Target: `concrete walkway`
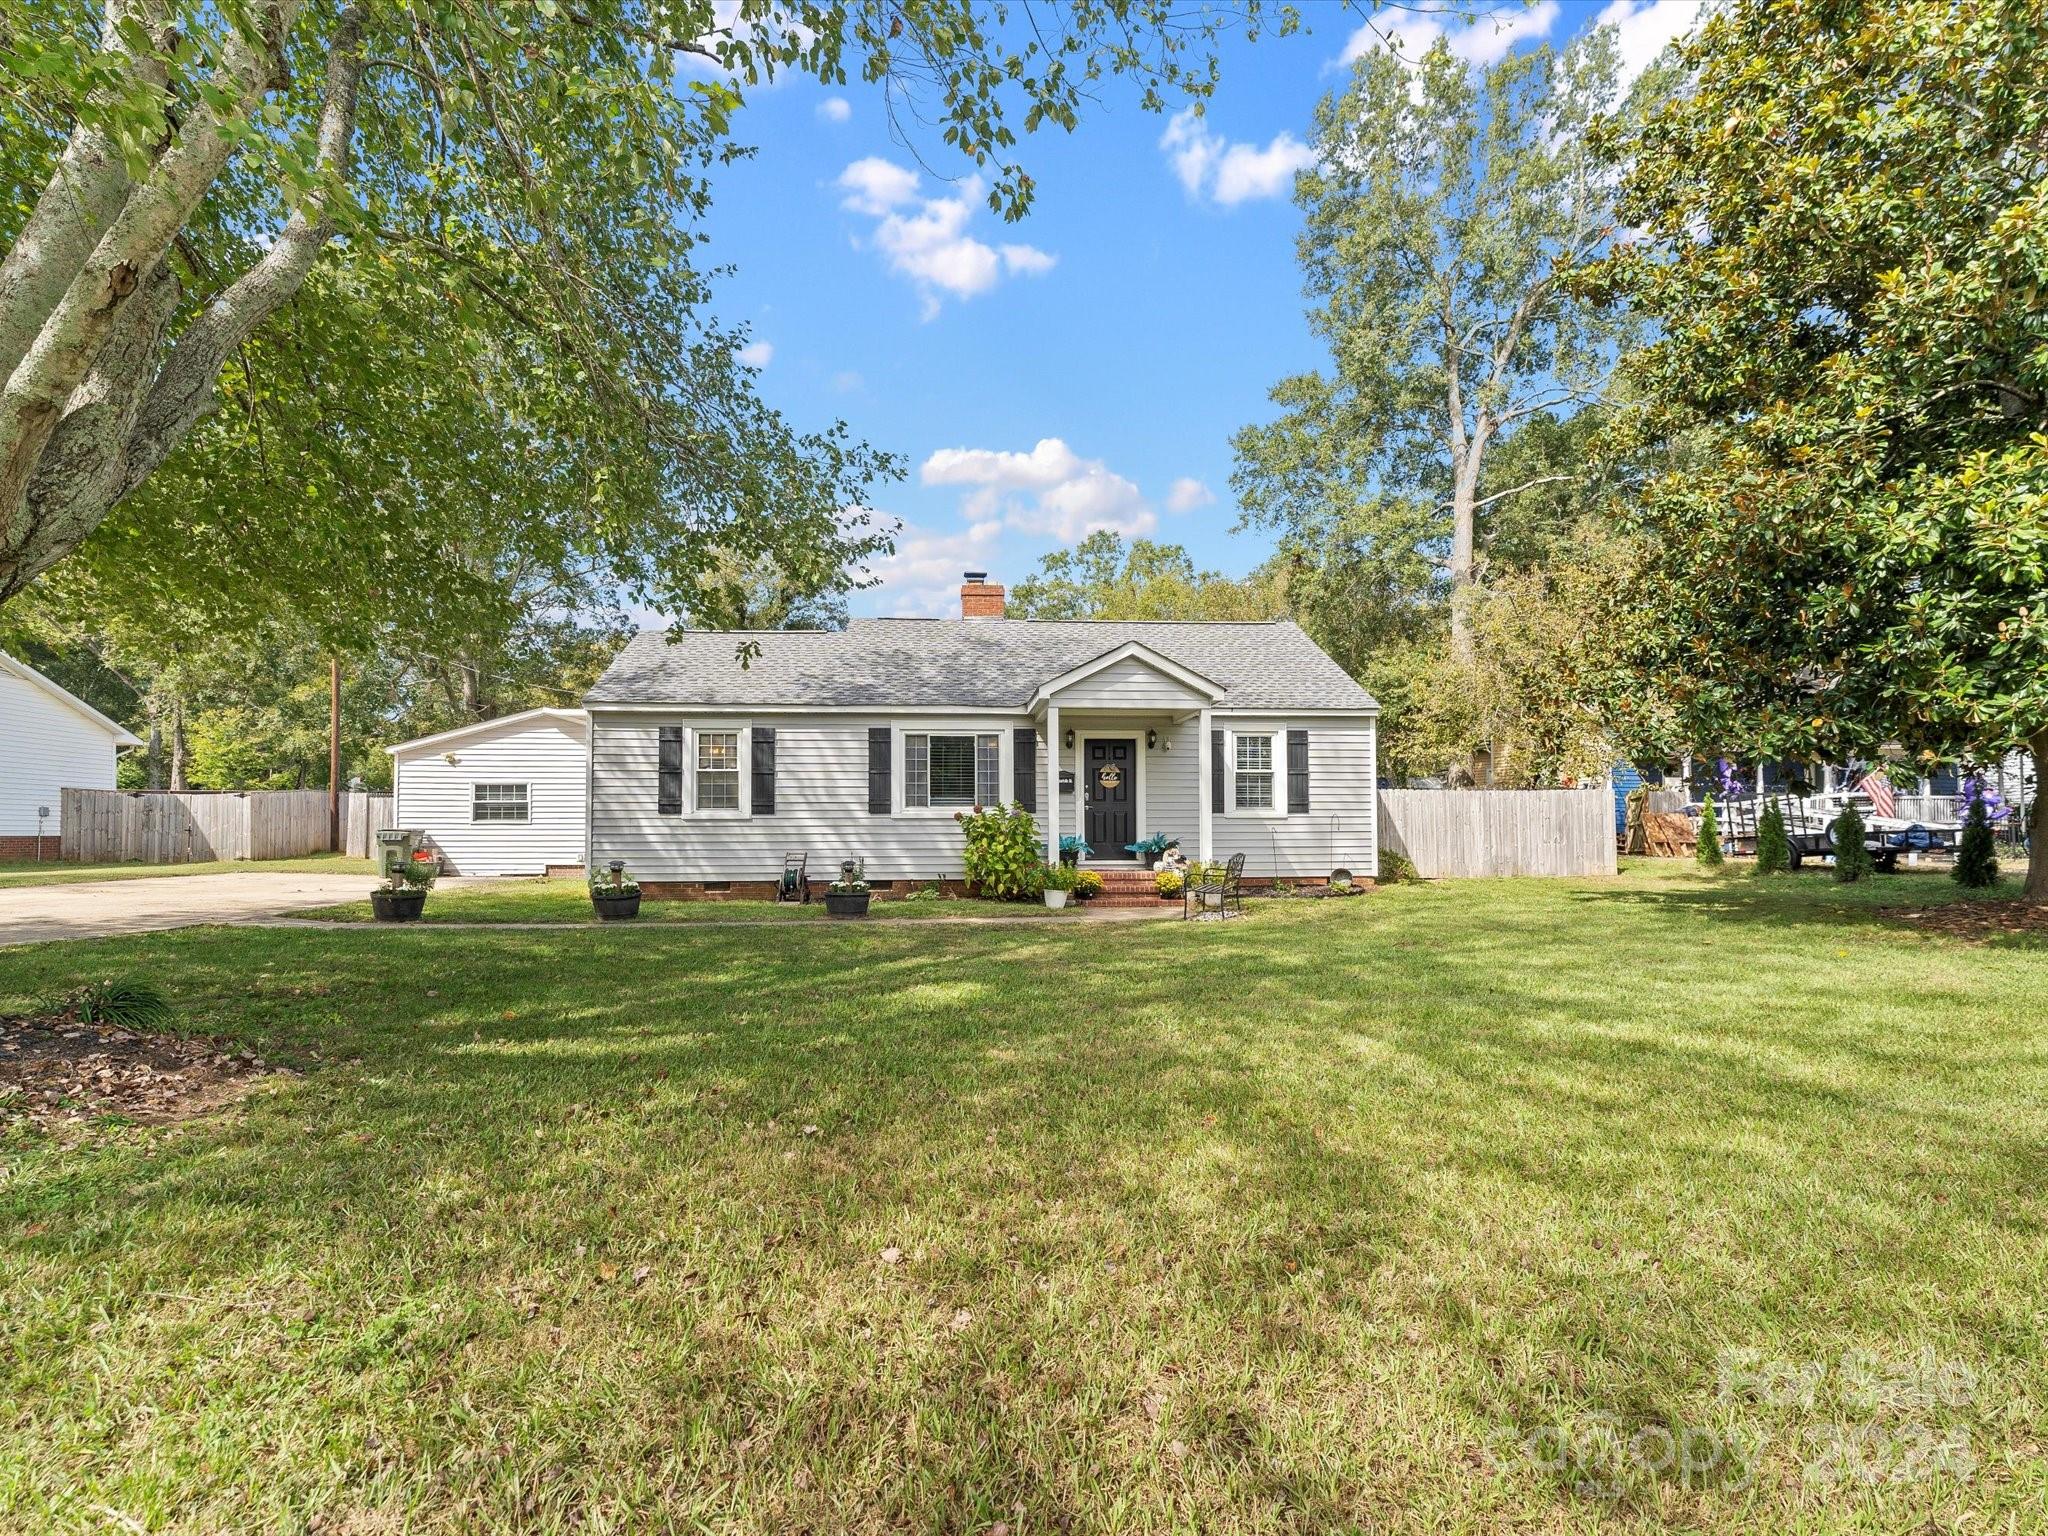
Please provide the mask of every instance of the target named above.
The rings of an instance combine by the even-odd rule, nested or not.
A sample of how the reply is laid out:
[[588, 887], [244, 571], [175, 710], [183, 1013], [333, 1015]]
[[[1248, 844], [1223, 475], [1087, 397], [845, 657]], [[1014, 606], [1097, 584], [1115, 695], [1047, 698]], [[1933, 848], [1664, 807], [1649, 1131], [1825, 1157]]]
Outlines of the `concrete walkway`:
[[209, 924], [260, 922], [297, 909], [365, 899], [374, 879], [366, 874], [239, 872], [213, 875], [171, 876], [0, 888], [0, 947], [58, 940], [94, 938]]

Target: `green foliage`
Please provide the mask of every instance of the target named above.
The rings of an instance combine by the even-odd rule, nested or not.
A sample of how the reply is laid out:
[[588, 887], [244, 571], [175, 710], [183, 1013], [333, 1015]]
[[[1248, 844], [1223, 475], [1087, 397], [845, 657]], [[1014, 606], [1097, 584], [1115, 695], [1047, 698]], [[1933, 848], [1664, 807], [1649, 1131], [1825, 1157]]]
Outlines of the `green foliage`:
[[631, 896], [640, 894], [640, 884], [622, 864], [615, 874], [607, 861], [594, 868], [589, 877], [589, 891], [594, 897], [614, 898]]
[[1962, 834], [1958, 842], [1952, 874], [1958, 884], [1971, 889], [1987, 889], [1996, 885], [1999, 875], [1999, 864], [1994, 836], [1982, 796], [1976, 796], [1971, 799]]
[[1378, 857], [1379, 872], [1377, 878], [1378, 883], [1392, 885], [1418, 882], [1419, 876], [1411, 860], [1404, 854], [1396, 850], [1382, 849]]
[[1263, 569], [1239, 581], [1216, 572], [1197, 570], [1183, 547], [1139, 538], [1127, 545], [1116, 531], [1097, 530], [1071, 549], [1056, 550], [1042, 557], [1036, 572], [1017, 583], [1008, 596], [1008, 611], [1015, 617], [1041, 619], [1265, 620], [1286, 612], [1285, 588], [1276, 573]]
[[955, 815], [965, 834], [964, 872], [972, 893], [996, 900], [1027, 900], [1036, 898], [1046, 887], [1046, 866], [1042, 863], [1044, 843], [1033, 816], [1019, 804], [990, 806]]
[[1075, 866], [1062, 862], [1044, 865], [1041, 890], [1071, 892], [1077, 889], [1079, 872]]
[[438, 859], [430, 857], [425, 859], [416, 858], [404, 860], [393, 867], [384, 880], [382, 888], [395, 892], [406, 891], [423, 893], [431, 890], [438, 880], [440, 869]]
[[1704, 802], [1697, 832], [1696, 861], [1703, 867], [1720, 867], [1725, 859], [1715, 802], [1710, 796]]
[[172, 1009], [157, 988], [141, 982], [109, 979], [87, 983], [68, 994], [62, 1007], [85, 1023], [138, 1031], [158, 1028], [168, 1021]]
[[1755, 855], [1755, 874], [1767, 875], [1787, 872], [1790, 868], [1790, 847], [1779, 800], [1773, 798], [1767, 802], [1759, 819]]
[[1834, 850], [1834, 878], [1839, 882], [1852, 884], [1874, 873], [1874, 861], [1866, 843], [1867, 831], [1860, 810], [1853, 801], [1849, 801], [1831, 826], [1831, 839]]
[[839, 867], [837, 876], [828, 886], [828, 891], [833, 894], [848, 895], [868, 892], [871, 888], [865, 877], [864, 858], [845, 859]]
[[1160, 897], [1168, 898], [1180, 895], [1184, 889], [1185, 877], [1181, 871], [1170, 869], [1163, 869], [1155, 872], [1155, 889]]
[[[1644, 436], [1695, 443], [1692, 464], [1647, 486], [1641, 517], [1661, 556], [1643, 584], [1645, 626], [1662, 655], [1650, 673], [1684, 708], [1699, 740], [1744, 740], [1773, 755], [1838, 759], [1895, 739], [1915, 754], [1992, 756], [2023, 744], [2048, 757], [2048, 350], [2043, 344], [2041, 290], [2048, 263], [2048, 15], [2035, 0], [1900, 0], [1883, 6], [1819, 0], [1738, 0], [1714, 13], [1685, 53], [1694, 80], [1617, 146], [1632, 162], [1619, 214], [1642, 235], [1610, 260], [1601, 281], [1662, 327], [1628, 369], [1645, 402]], [[2035, 847], [2029, 891], [2048, 900], [2048, 849]]]

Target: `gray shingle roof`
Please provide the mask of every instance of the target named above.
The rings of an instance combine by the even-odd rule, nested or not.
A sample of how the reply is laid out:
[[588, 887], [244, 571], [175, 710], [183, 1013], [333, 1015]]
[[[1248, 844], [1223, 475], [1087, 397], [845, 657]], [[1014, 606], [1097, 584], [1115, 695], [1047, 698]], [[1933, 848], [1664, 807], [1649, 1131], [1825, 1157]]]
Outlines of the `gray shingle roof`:
[[1292, 622], [1210, 623], [1091, 621], [854, 619], [844, 632], [758, 632], [761, 654], [744, 670], [735, 658], [739, 635], [715, 631], [646, 631], [633, 639], [588, 693], [585, 703], [734, 707], [758, 706], [995, 708], [1025, 710], [1039, 685], [1134, 639], [1225, 689], [1217, 708], [1376, 710], [1372, 697]]

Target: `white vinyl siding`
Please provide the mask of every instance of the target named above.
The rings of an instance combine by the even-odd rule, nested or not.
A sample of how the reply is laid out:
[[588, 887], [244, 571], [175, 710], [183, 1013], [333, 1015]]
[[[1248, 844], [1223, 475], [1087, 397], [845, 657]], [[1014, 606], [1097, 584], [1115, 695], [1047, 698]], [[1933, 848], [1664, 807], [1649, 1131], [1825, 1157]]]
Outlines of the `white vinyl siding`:
[[1128, 657], [1059, 690], [1053, 699], [1063, 712], [1090, 710], [1131, 710], [1178, 714], [1199, 708], [1207, 699], [1137, 657]]
[[[47, 806], [51, 814], [40, 826], [51, 839], [60, 834], [62, 788], [110, 790], [116, 787], [117, 742], [108, 729], [34, 683], [0, 669], [0, 836], [35, 836], [38, 830], [37, 808]], [[54, 858], [57, 849], [53, 843], [47, 852]]]
[[[544, 717], [507, 720], [502, 728], [436, 745], [405, 748], [394, 754], [394, 825], [428, 832], [450, 873], [464, 875], [540, 874], [552, 867], [577, 867], [583, 863], [587, 811], [585, 725], [582, 720]], [[525, 789], [526, 819], [477, 815], [482, 790], [492, 797], [522, 785]]]

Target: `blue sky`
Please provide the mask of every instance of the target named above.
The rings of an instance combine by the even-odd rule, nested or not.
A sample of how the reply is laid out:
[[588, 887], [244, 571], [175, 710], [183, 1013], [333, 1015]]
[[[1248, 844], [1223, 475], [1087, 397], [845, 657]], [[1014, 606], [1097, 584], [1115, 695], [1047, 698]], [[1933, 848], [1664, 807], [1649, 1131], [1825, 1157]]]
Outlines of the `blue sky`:
[[[1341, 84], [1348, 51], [1377, 44], [1353, 8], [1310, 0], [1301, 6], [1312, 32], [1227, 47], [1221, 84], [1203, 116], [1144, 113], [1122, 82], [1111, 83], [1075, 134], [1038, 133], [1018, 149], [1038, 191], [1030, 217], [1008, 225], [987, 210], [972, 172], [931, 133], [893, 139], [879, 90], [856, 84], [831, 92], [803, 78], [750, 92], [737, 131], [758, 153], [719, 173], [708, 260], [734, 268], [719, 284], [720, 318], [749, 326], [763, 394], [801, 428], [844, 419], [859, 437], [908, 459], [908, 478], [875, 488], [873, 509], [901, 523], [896, 555], [874, 569], [881, 585], [854, 595], [854, 613], [952, 614], [962, 569], [983, 567], [1013, 585], [1047, 553], [1101, 526], [1184, 544], [1201, 564], [1241, 574], [1268, 552], [1258, 535], [1233, 533], [1230, 434], [1267, 414], [1266, 392], [1278, 379], [1323, 361], [1302, 314], [1291, 191], [1318, 98]], [[1696, 0], [1544, 0], [1470, 25], [1392, 10], [1374, 19], [1411, 58], [1446, 28], [1455, 51], [1478, 65], [1542, 37], [1557, 42], [1605, 18], [1621, 28], [1624, 59], [1639, 68], [1696, 15]]]

